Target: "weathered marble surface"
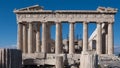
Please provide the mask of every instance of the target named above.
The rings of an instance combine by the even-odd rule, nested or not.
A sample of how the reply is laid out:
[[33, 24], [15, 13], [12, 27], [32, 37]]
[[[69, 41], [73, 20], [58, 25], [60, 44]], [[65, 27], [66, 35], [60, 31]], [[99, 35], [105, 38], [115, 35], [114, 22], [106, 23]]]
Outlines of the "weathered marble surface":
[[97, 54], [93, 53], [86, 52], [82, 52], [80, 59], [80, 68], [97, 68], [98, 67], [97, 63], [98, 65], [98, 58]]

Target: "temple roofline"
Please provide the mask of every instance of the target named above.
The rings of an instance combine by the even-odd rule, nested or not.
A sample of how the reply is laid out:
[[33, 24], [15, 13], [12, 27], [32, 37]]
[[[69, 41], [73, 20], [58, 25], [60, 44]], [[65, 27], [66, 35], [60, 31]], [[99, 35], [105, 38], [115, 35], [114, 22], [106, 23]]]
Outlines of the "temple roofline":
[[119, 10], [115, 8], [113, 8], [107, 7], [109, 8], [102, 7], [98, 7], [97, 10], [54, 10], [56, 11], [50, 10], [43, 10], [43, 7], [42, 7], [38, 5], [35, 5], [33, 6], [28, 7], [19, 9], [16, 10], [15, 8], [14, 13], [18, 14], [17, 13], [19, 14], [20, 12], [21, 14], [24, 13], [67, 13], [65, 14], [70, 13], [96, 13], [94, 14], [99, 13], [109, 13], [107, 14], [111, 13], [109, 14], [114, 14]]

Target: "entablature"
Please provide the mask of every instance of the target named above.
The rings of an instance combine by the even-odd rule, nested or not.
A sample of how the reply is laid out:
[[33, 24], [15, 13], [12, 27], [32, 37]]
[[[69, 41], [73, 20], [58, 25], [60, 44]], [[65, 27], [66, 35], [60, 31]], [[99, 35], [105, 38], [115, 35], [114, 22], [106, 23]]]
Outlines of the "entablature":
[[50, 21], [55, 22], [60, 22], [64, 21], [71, 22], [81, 22], [85, 21], [92, 22], [114, 22], [114, 16], [117, 11], [117, 9], [112, 8], [108, 8], [100, 7], [96, 10], [58, 10], [54, 11], [50, 10], [45, 10], [41, 9], [37, 4], [37, 6], [27, 7], [29, 9], [35, 9], [33, 10], [27, 10], [26, 8], [13, 11], [16, 13], [17, 17], [17, 21], [20, 22], [24, 21], [29, 22], [37, 21], [40, 22], [52, 22]]
[[34, 21], [46, 22], [50, 21], [59, 22], [63, 21], [74, 22], [78, 21], [79, 22], [85, 21], [94, 22], [114, 22], [114, 14], [17, 14], [17, 20], [18, 22], [25, 21], [31, 22]]

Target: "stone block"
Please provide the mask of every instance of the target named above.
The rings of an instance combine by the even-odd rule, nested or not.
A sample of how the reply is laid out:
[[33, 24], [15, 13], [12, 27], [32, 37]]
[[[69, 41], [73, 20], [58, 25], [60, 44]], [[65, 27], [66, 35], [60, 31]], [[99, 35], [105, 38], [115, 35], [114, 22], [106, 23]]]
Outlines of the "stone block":
[[56, 56], [56, 68], [64, 68], [63, 60], [63, 56]]
[[98, 62], [98, 58], [97, 54], [93, 53], [94, 54], [86, 52], [82, 52], [80, 59], [80, 68], [97, 68], [98, 64], [97, 66]]
[[35, 57], [38, 59], [45, 59], [46, 57], [46, 53], [35, 53]]

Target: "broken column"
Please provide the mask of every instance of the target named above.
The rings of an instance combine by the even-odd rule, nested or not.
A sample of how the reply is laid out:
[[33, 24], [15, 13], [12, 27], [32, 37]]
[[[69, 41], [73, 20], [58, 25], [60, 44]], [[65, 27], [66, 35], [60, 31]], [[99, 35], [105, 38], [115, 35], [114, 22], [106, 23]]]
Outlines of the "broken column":
[[56, 68], [64, 68], [63, 60], [63, 56], [56, 56]]
[[83, 52], [82, 53], [80, 59], [80, 68], [97, 68], [98, 61], [98, 57], [96, 53]]
[[0, 68], [22, 68], [22, 54], [20, 50], [14, 49], [0, 49]]

